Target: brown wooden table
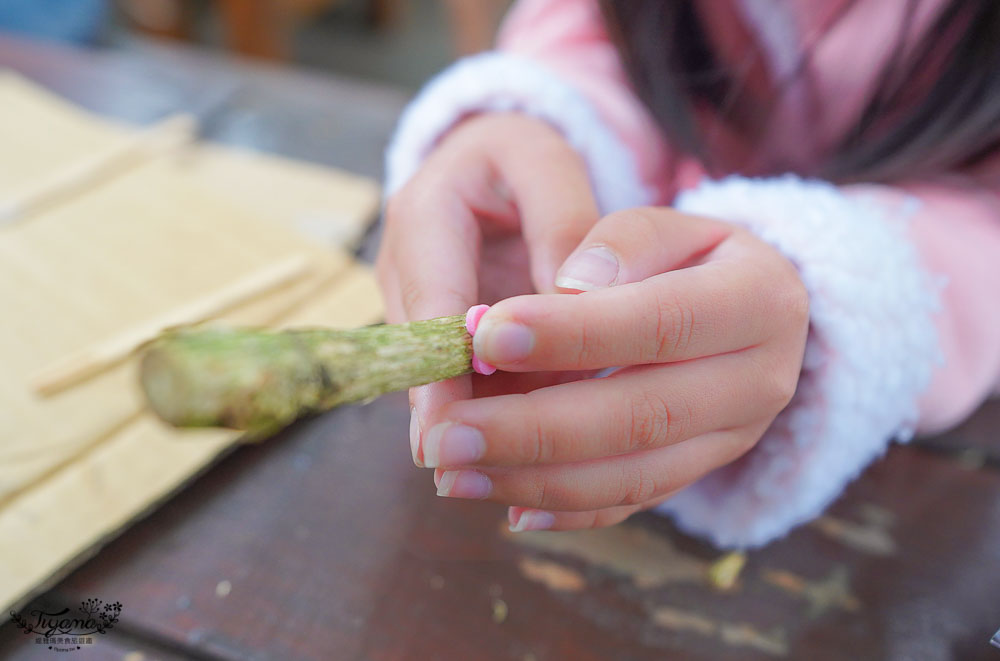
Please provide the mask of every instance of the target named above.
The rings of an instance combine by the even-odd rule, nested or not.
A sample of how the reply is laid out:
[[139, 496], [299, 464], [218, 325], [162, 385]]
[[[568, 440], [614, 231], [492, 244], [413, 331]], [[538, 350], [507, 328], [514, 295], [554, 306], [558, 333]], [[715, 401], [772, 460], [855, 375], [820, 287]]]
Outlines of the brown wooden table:
[[[122, 622], [91, 647], [67, 656], [76, 659], [277, 659], [541, 661], [747, 659], [1000, 660], [1000, 652], [986, 642], [1000, 622], [1000, 402], [987, 405], [962, 427], [941, 438], [894, 449], [859, 479], [822, 519], [751, 555], [735, 589], [723, 593], [708, 586], [704, 570], [720, 553], [676, 532], [667, 521], [646, 513], [612, 529], [579, 534], [507, 534], [502, 506], [437, 499], [429, 473], [413, 467], [408, 453], [406, 396], [398, 394], [301, 423], [264, 444], [240, 448], [37, 600], [32, 607], [72, 605], [89, 596], [123, 603]], [[0, 66], [11, 66], [84, 106], [142, 122], [181, 108], [205, 112], [208, 136], [379, 176], [382, 149], [405, 99], [397, 92], [326, 76], [255, 67], [174, 49], [136, 46], [124, 54], [76, 53], [0, 37]], [[8, 623], [0, 627], [0, 658], [51, 659], [53, 654]], [[227, 103], [212, 109], [219, 88], [240, 81]], [[370, 258], [374, 237], [362, 251]]]

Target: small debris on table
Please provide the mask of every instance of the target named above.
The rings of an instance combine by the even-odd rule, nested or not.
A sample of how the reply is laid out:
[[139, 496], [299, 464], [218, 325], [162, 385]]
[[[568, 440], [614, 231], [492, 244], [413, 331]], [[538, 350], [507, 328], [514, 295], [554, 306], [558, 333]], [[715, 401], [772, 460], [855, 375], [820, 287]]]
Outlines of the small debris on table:
[[724, 555], [708, 568], [707, 575], [709, 585], [715, 589], [723, 592], [732, 591], [737, 585], [740, 574], [746, 563], [747, 557], [744, 552], [734, 551]]
[[218, 598], [224, 598], [230, 594], [232, 587], [231, 581], [226, 580], [222, 580], [217, 584], [215, 589], [215, 593]]
[[522, 575], [531, 580], [542, 584], [554, 591], [577, 592], [583, 590], [586, 585], [586, 580], [582, 574], [571, 568], [558, 563], [529, 557], [524, 557], [518, 560], [518, 566]]
[[492, 618], [495, 624], [502, 624], [507, 618], [508, 614], [508, 607], [506, 602], [499, 598], [493, 598], [492, 603]]

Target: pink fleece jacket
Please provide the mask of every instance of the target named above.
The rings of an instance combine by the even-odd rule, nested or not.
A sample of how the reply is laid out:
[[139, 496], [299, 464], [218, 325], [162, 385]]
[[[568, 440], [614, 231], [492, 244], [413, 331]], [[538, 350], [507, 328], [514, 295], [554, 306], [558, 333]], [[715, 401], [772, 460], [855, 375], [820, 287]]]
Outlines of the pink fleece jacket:
[[[518, 110], [542, 118], [558, 128], [586, 159], [602, 211], [660, 203], [742, 224], [776, 246], [798, 266], [811, 299], [811, 327], [803, 371], [795, 398], [750, 453], [684, 490], [660, 507], [684, 528], [726, 546], [757, 546], [818, 515], [865, 466], [882, 454], [891, 441], [942, 430], [959, 423], [1000, 386], [1000, 179], [995, 171], [901, 184], [840, 186], [792, 177], [706, 179], [699, 164], [678, 158], [627, 82], [617, 52], [609, 41], [593, 0], [521, 0], [511, 11], [500, 34], [497, 51], [465, 59], [433, 80], [406, 112], [387, 155], [388, 194], [404, 183], [439, 137], [458, 119], [471, 112]], [[816, 44], [807, 67], [781, 97], [764, 150], [755, 153], [755, 167], [767, 172], [791, 163], [805, 164], [851, 126], [894, 42], [886, 38], [909, 4], [861, 0], [829, 28], [843, 0], [733, 0], [728, 16], [709, 16], [710, 37], [720, 49], [737, 48], [732, 9], [765, 56], [770, 75], [779, 78], [796, 69], [803, 48]], [[943, 2], [918, 2], [914, 39], [933, 21]], [[725, 161], [730, 145], [721, 141], [712, 147]]]

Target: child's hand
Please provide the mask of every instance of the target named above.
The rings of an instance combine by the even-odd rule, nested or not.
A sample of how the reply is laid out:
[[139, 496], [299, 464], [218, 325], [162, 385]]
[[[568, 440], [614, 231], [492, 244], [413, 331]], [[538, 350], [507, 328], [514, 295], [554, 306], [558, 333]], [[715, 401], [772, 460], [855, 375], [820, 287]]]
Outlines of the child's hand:
[[[379, 281], [386, 300], [388, 321], [395, 322], [464, 313], [471, 305], [532, 292], [554, 292], [555, 271], [599, 218], [584, 162], [557, 131], [542, 121], [518, 114], [489, 114], [470, 118], [448, 133], [405, 187], [392, 196], [387, 205], [385, 227], [377, 263]], [[422, 423], [444, 403], [473, 396], [473, 379], [464, 377], [411, 390], [411, 402], [414, 407], [411, 437], [414, 459], [420, 465], [422, 458], [418, 441]], [[478, 394], [519, 392], [580, 376], [566, 373], [499, 374], [477, 381]]]
[[800, 371], [808, 324], [808, 298], [795, 267], [778, 252], [748, 232], [722, 222], [659, 208], [630, 210], [605, 217], [593, 228], [560, 272], [559, 284], [593, 290], [579, 295], [531, 295], [502, 300], [484, 315], [473, 341], [478, 356], [506, 371], [585, 370], [630, 365], [606, 378], [575, 381], [528, 392], [449, 402], [426, 419], [421, 447], [424, 464], [439, 467], [434, 476], [442, 496], [487, 499], [511, 505], [510, 520], [515, 529], [568, 529], [612, 524], [641, 509], [650, 507], [713, 469], [729, 463], [750, 449], [792, 397]]
[[384, 234], [376, 266], [386, 299], [388, 321], [393, 322], [461, 313], [473, 304], [508, 297], [513, 293], [554, 292], [555, 272], [600, 217], [582, 159], [557, 131], [541, 121], [523, 115], [498, 113], [473, 117], [450, 131], [424, 162], [412, 179], [387, 202]]

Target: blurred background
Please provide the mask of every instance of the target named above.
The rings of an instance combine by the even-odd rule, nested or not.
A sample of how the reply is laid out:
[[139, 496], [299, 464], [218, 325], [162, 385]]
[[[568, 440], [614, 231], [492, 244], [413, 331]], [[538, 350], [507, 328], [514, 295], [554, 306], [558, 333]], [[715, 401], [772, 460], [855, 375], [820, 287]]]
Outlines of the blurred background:
[[[45, 593], [56, 578], [65, 575], [183, 486], [190, 491], [212, 483], [293, 490], [311, 503], [258, 494], [246, 512], [269, 530], [247, 528], [243, 519], [213, 542], [201, 533], [171, 539], [159, 526], [150, 547], [165, 549], [184, 571], [199, 567], [176, 554], [181, 547], [207, 558], [213, 578], [241, 585], [244, 575], [223, 577], [234, 545], [257, 554], [243, 539], [267, 540], [267, 552], [235, 562], [272, 594], [251, 601], [285, 607], [274, 589], [302, 591], [307, 554], [316, 553], [315, 574], [379, 580], [394, 575], [395, 544], [378, 534], [366, 542], [335, 521], [343, 515], [384, 521], [395, 539], [407, 530], [398, 521], [424, 521], [438, 498], [405, 452], [405, 396], [388, 400], [388, 409], [363, 409], [367, 431], [311, 433], [268, 444], [258, 468], [298, 466], [319, 477], [317, 492], [301, 484], [301, 476], [232, 478], [221, 470], [203, 471], [237, 446], [241, 434], [227, 429], [187, 435], [156, 421], [137, 386], [138, 346], [165, 327], [203, 321], [249, 326], [361, 327], [383, 319], [382, 297], [369, 264], [376, 251], [385, 147], [405, 104], [420, 85], [457, 56], [489, 48], [508, 0], [0, 0], [0, 316], [0, 571], [0, 612]], [[316, 651], [202, 653], [181, 633], [179, 656], [150, 652], [143, 637], [148, 658], [332, 658]], [[350, 602], [359, 614], [371, 610], [362, 601], [382, 599], [380, 586], [322, 588], [301, 607]], [[166, 603], [141, 579], [126, 578], [108, 599], [128, 604], [131, 621], [143, 621], [142, 606]], [[188, 616], [200, 607], [192, 591], [167, 600], [202, 631], [218, 631], [241, 618], [225, 607], [214, 617]], [[0, 659], [27, 658], [34, 640], [0, 620]], [[174, 577], [161, 557], [143, 575], [187, 591], [208, 583], [196, 576]], [[378, 490], [374, 508], [385, 511], [388, 501], [422, 509], [383, 519], [362, 506], [364, 484]], [[326, 530], [362, 560], [331, 571], [335, 545], [314, 535]], [[49, 391], [35, 378], [68, 363], [71, 377]], [[363, 642], [354, 622], [324, 615], [310, 618], [320, 636], [334, 620], [355, 628], [348, 638]], [[494, 535], [505, 513], [498, 508], [473, 517]], [[369, 435], [387, 440], [351, 459], [350, 443]], [[123, 568], [121, 550], [96, 556]], [[305, 634], [295, 645], [326, 645]], [[241, 447], [224, 460], [253, 455]], [[107, 659], [139, 656], [109, 650]], [[299, 618], [275, 613], [267, 622]], [[206, 512], [207, 521], [234, 520]], [[299, 534], [271, 527], [293, 524]], [[306, 509], [321, 517], [309, 524]], [[364, 658], [346, 651], [337, 658]]]
[[488, 49], [503, 13], [512, 0], [0, 0], [0, 30], [43, 39], [126, 51], [145, 39], [159, 38], [293, 66], [304, 66], [397, 85], [413, 90], [457, 56]]

